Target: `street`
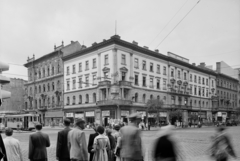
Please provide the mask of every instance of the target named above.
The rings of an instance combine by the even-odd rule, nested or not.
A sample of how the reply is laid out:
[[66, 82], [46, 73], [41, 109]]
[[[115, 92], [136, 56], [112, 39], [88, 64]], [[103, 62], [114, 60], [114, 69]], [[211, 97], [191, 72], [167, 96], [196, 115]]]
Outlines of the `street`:
[[[211, 127], [206, 127], [202, 128], [180, 129], [175, 129], [175, 137], [178, 141], [178, 145], [183, 161], [211, 161], [212, 159], [208, 157], [207, 151], [210, 146], [210, 137], [215, 133], [215, 128]], [[50, 148], [47, 149], [49, 161], [55, 161], [57, 157], [55, 157], [57, 133], [61, 128], [54, 128], [46, 127], [42, 130], [49, 135], [51, 144]], [[153, 131], [142, 131], [142, 137], [145, 153], [145, 161], [151, 161], [150, 155], [151, 147], [153, 142], [156, 137], [157, 131], [153, 129]], [[17, 133], [19, 132], [14, 131], [13, 137], [19, 140], [20, 142], [24, 158], [24, 161], [27, 161], [28, 149], [28, 143], [29, 135], [33, 132], [23, 132]], [[230, 137], [235, 151], [239, 158], [240, 150], [240, 138], [239, 140], [240, 129], [238, 125], [233, 127], [229, 127], [227, 131]], [[85, 130], [87, 142], [88, 142], [89, 133], [93, 133], [93, 130]], [[5, 138], [5, 134], [2, 134], [2, 137]], [[238, 159], [231, 159], [229, 160], [234, 161]]]

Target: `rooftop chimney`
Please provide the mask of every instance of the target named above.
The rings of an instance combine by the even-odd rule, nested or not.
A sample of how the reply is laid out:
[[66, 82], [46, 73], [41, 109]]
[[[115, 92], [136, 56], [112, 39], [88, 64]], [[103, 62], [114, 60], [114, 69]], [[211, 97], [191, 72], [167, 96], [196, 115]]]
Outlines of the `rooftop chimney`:
[[205, 67], [206, 66], [205, 62], [202, 62], [202, 64], [201, 62], [199, 66], [201, 67]]
[[113, 35], [115, 36], [111, 36], [111, 39], [118, 38], [116, 39], [120, 39], [120, 36], [118, 35]]
[[75, 41], [71, 41], [71, 44], [75, 43], [73, 42]]
[[134, 41], [133, 40], [132, 44], [137, 45], [138, 45], [138, 42]]
[[159, 50], [157, 49], [155, 49], [155, 52], [159, 53]]
[[103, 42], [107, 41], [105, 40], [107, 39], [103, 39]]
[[196, 66], [196, 63], [192, 63], [193, 66]]
[[86, 49], [87, 47], [84, 45], [82, 45], [82, 49]]
[[95, 42], [91, 45], [94, 46], [98, 44]]
[[142, 46], [146, 49], [150, 49], [146, 46]]

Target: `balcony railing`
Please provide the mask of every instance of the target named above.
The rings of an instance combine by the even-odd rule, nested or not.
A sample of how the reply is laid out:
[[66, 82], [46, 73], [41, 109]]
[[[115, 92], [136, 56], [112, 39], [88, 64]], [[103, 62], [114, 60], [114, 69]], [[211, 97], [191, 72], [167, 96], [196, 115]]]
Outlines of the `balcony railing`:
[[99, 86], [110, 86], [111, 85], [111, 81], [105, 80], [106, 81], [101, 81], [99, 82]]
[[122, 86], [131, 86], [131, 83], [133, 82], [123, 81], [119, 81], [119, 85]]
[[115, 100], [105, 100], [97, 101], [97, 105], [131, 105], [132, 103], [132, 101], [130, 100], [125, 100], [117, 99]]

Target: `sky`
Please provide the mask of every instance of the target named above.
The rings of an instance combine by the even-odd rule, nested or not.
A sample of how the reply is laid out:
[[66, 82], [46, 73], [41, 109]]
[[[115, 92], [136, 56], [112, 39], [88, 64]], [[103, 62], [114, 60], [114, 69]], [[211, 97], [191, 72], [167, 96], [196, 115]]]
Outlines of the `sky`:
[[27, 62], [27, 58], [32, 57], [34, 53], [36, 59], [55, 50], [53, 45], [59, 46], [63, 40], [66, 46], [71, 41], [76, 41], [87, 46], [91, 46], [95, 42], [100, 42], [104, 39], [108, 39], [116, 33], [124, 40], [130, 42], [137, 41], [139, 46], [148, 46], [150, 50], [159, 49], [159, 52], [166, 55], [168, 51], [189, 59], [190, 63], [194, 63], [198, 64], [204, 62], [208, 65], [216, 66], [216, 62], [224, 61], [233, 68], [240, 68], [240, 0], [202, 0], [197, 4], [198, 0], [73, 0], [69, 1], [63, 0], [0, 0], [0, 61], [8, 63], [10, 67], [9, 71], [3, 72], [4, 75], [9, 77], [27, 79], [27, 69], [22, 65]]

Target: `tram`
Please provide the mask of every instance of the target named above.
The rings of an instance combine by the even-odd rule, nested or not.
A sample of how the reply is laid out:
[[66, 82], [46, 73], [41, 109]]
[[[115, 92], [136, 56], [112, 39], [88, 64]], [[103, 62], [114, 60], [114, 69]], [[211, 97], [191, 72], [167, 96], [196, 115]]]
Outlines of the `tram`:
[[0, 130], [2, 130], [6, 127], [9, 127], [13, 129], [30, 130], [36, 129], [35, 128], [35, 124], [39, 123], [39, 115], [37, 114], [21, 114], [15, 115], [15, 114], [13, 115], [1, 115], [0, 118]]

